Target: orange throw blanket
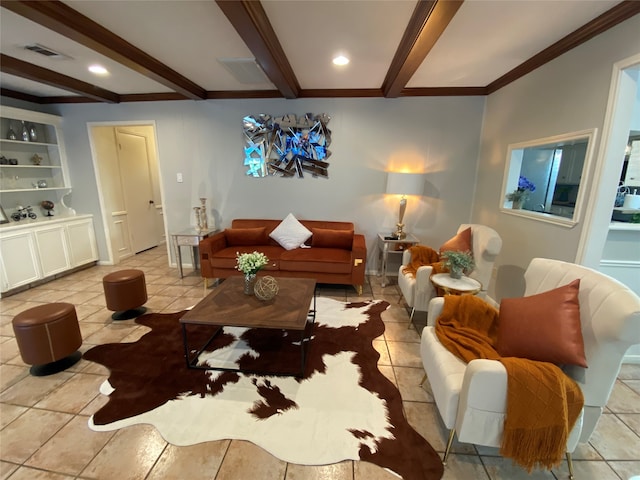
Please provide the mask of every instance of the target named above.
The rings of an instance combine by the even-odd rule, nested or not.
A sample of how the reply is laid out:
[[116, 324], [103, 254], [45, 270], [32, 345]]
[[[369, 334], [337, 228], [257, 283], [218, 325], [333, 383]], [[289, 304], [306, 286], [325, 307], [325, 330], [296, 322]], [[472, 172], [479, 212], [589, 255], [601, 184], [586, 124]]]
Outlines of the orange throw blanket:
[[495, 349], [497, 335], [498, 311], [477, 296], [449, 296], [445, 297], [442, 314], [437, 318], [436, 333], [441, 343], [456, 356], [467, 362], [477, 358], [499, 360], [505, 367], [508, 375], [506, 416], [500, 454], [510, 458], [530, 472], [537, 467], [550, 469], [558, 465], [563, 459], [568, 435], [580, 413], [584, 402], [582, 392], [578, 385], [554, 364], [512, 357], [502, 359]]
[[[439, 253], [430, 247], [421, 245], [417, 245], [410, 248], [411, 256], [411, 262], [403, 268], [403, 273], [412, 275], [415, 278], [418, 268], [422, 266], [432, 266], [433, 268], [431, 276], [440, 273], [448, 272], [448, 269], [444, 267], [444, 262], [440, 261], [440, 257]], [[438, 296], [443, 296], [444, 292], [441, 288], [434, 284], [434, 287]]]

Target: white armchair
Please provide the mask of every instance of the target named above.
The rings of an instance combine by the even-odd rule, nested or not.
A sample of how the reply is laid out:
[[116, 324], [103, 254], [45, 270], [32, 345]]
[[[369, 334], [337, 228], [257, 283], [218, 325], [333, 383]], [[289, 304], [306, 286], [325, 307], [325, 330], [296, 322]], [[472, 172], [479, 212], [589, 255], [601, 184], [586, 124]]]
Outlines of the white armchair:
[[[556, 260], [537, 258], [532, 260], [525, 273], [526, 296], [548, 291], [580, 278], [579, 298], [581, 326], [588, 369], [568, 365], [562, 369], [579, 384], [584, 396], [584, 408], [568, 438], [566, 448], [570, 477], [573, 478], [571, 455], [577, 445], [588, 441], [608, 400], [619, 372], [623, 357], [629, 346], [640, 343], [640, 298], [625, 285], [597, 271], [581, 266]], [[439, 342], [435, 332], [435, 323], [442, 310], [444, 298], [432, 299], [428, 312], [427, 325], [422, 332], [421, 345], [422, 362], [431, 386], [436, 405], [443, 421], [450, 434], [443, 460], [445, 464], [454, 436], [461, 442], [496, 447], [500, 447], [506, 408], [507, 377], [505, 368], [499, 361], [479, 359], [466, 363], [456, 357]]]
[[[476, 266], [475, 270], [468, 276], [481, 283], [481, 291], [478, 295], [486, 298], [486, 293], [492, 274], [494, 262], [502, 247], [502, 240], [495, 230], [487, 226], [475, 224], [462, 224], [458, 229], [457, 234], [471, 227], [472, 252]], [[414, 279], [412, 275], [403, 273], [403, 268], [411, 262], [411, 252], [408, 250], [403, 253], [403, 259], [398, 274], [398, 285], [407, 304], [411, 309], [411, 325], [415, 311], [428, 311], [430, 300], [437, 295], [430, 279], [433, 270], [431, 266], [421, 266], [417, 271]]]

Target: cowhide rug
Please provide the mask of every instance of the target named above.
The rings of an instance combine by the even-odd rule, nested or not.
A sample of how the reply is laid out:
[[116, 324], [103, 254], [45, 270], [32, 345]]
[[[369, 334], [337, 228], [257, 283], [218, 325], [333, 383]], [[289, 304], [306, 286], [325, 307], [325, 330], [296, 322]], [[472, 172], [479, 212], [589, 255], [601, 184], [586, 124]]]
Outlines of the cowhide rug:
[[[264, 376], [221, 371], [188, 369], [185, 362], [180, 317], [185, 313], [143, 315], [135, 321], [152, 329], [136, 342], [100, 345], [86, 352], [83, 358], [102, 364], [110, 370], [110, 377], [101, 388], [101, 392], [109, 396], [108, 403], [90, 418], [89, 425], [93, 430], [104, 431], [142, 423], [152, 424], [168, 442], [179, 446], [223, 439], [239, 439], [251, 441], [285, 462], [310, 465], [330, 464], [349, 459], [367, 461], [388, 469], [407, 479], [441, 479], [443, 472], [441, 460], [430, 444], [409, 425], [403, 414], [401, 397], [397, 389], [377, 368], [378, 355], [371, 342], [385, 331], [381, 314], [388, 306], [388, 302], [345, 303], [318, 297], [316, 322], [309, 347], [305, 374], [301, 377]], [[299, 335], [281, 331], [235, 328], [225, 328], [223, 334], [217, 336], [210, 350], [200, 355], [200, 362], [218, 365], [228, 361], [240, 367], [269, 371], [300, 370]], [[213, 332], [211, 327], [194, 326], [189, 331], [190, 345], [203, 345]]]

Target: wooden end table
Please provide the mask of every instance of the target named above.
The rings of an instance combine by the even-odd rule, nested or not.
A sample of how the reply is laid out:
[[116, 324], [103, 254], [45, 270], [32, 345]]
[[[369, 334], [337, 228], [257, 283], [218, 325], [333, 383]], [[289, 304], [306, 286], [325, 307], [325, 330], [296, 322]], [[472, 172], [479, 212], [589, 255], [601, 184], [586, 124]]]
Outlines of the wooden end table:
[[[286, 330], [288, 332], [300, 332], [301, 364], [300, 376], [304, 376], [308, 345], [310, 340], [316, 313], [316, 283], [315, 279], [289, 278], [277, 278], [279, 291], [274, 299], [264, 302], [251, 295], [243, 294], [244, 279], [241, 275], [228, 278], [181, 318], [186, 363], [188, 368], [211, 370], [238, 371], [249, 373], [276, 375], [298, 375], [294, 373], [251, 371], [238, 368], [218, 367], [199, 364], [198, 359], [224, 327], [237, 327]], [[192, 356], [188, 340], [187, 325], [202, 325], [214, 327], [215, 331], [206, 343]]]
[[431, 282], [444, 290], [445, 294], [456, 295], [460, 295], [469, 294], [474, 295], [481, 291], [481, 283], [471, 278], [464, 275], [459, 279], [452, 278], [448, 273], [440, 273], [431, 276]]

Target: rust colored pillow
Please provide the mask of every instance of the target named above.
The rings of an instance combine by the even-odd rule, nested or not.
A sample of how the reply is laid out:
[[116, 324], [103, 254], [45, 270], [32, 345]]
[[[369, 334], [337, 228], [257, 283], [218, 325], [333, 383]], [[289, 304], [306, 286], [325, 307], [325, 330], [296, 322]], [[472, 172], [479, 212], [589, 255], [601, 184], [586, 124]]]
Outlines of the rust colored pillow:
[[268, 238], [266, 234], [266, 227], [259, 227], [257, 228], [229, 228], [225, 229], [225, 237], [228, 246], [239, 246], [268, 245]]
[[353, 244], [354, 230], [341, 230], [317, 228], [312, 228], [312, 235], [311, 246], [321, 248], [337, 248], [351, 250]]
[[447, 241], [441, 246], [439, 250], [441, 255], [444, 251], [462, 251], [460, 252], [472, 251], [471, 226], [456, 235]]
[[496, 350], [502, 357], [517, 357], [563, 365], [570, 364], [587, 368], [581, 326], [578, 296], [580, 280], [576, 279], [567, 285], [545, 292], [527, 297], [503, 299], [500, 304]]

